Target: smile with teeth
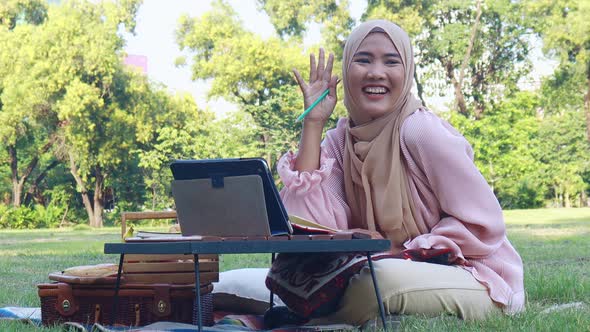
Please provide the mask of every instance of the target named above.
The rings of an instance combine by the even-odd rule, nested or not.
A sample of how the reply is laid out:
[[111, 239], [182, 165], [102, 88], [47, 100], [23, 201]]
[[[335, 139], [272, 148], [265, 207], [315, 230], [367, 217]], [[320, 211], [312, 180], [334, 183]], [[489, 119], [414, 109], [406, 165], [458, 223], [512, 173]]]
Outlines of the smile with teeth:
[[371, 86], [373, 87], [365, 87], [364, 86], [363, 91], [370, 94], [383, 94], [387, 93], [387, 89], [384, 87], [375, 87]]

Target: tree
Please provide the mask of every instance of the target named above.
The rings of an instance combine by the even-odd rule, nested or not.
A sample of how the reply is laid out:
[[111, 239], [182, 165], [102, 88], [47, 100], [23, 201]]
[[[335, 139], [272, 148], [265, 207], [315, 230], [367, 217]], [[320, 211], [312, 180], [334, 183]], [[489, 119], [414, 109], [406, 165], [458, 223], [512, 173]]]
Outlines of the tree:
[[208, 136], [208, 124], [213, 118], [213, 114], [199, 110], [193, 98], [186, 94], [171, 96], [162, 88], [157, 89], [149, 96], [145, 96], [146, 101], [150, 99], [150, 108], [157, 110], [157, 116], [150, 121], [150, 126], [141, 129], [141, 142], [134, 153], [137, 157], [139, 169], [151, 200], [151, 210], [171, 207], [170, 196], [166, 193], [170, 192], [171, 173], [168, 166], [171, 161], [178, 159], [199, 158], [198, 154], [203, 154], [197, 143]]
[[[302, 68], [305, 58], [301, 54], [301, 48], [294, 42], [287, 42], [274, 37], [265, 40], [244, 29], [235, 12], [223, 1], [215, 2], [213, 9], [199, 18], [192, 18], [185, 16], [180, 19], [177, 35], [181, 49], [189, 49], [194, 55], [192, 61], [193, 79], [210, 79], [211, 83], [210, 97], [219, 96], [238, 104], [240, 108], [249, 113], [260, 129], [259, 139], [264, 148], [267, 160], [271, 166], [273, 161], [269, 148], [274, 140], [283, 141], [283, 137], [272, 136], [265, 122], [272, 110], [265, 106], [274, 98], [281, 87], [294, 86], [295, 81], [291, 73], [292, 67]], [[287, 115], [283, 111], [282, 116], [296, 117], [295, 113]], [[302, 108], [295, 109], [287, 108], [293, 112]], [[292, 127], [291, 132], [298, 130]]]
[[[590, 2], [581, 0], [573, 1], [550, 1], [544, 0], [542, 1], [526, 1], [529, 16], [536, 18], [534, 28], [543, 39], [545, 52], [550, 55], [555, 54], [559, 56], [560, 64], [550, 84], [553, 91], [553, 96], [562, 101], [561, 105], [552, 104], [556, 110], [579, 108], [583, 108], [585, 113], [586, 133], [587, 139], [590, 143], [590, 26], [587, 21], [590, 16]], [[560, 95], [567, 96], [567, 98], [559, 98]]]
[[436, 2], [431, 6], [421, 6], [428, 11], [422, 32], [417, 36], [416, 45], [418, 58], [417, 63], [435, 85], [441, 76], [437, 73], [444, 73], [444, 82], [453, 88], [458, 111], [465, 116], [482, 117], [485, 111], [492, 108], [512, 92], [518, 90], [516, 85], [518, 78], [528, 73], [530, 66], [527, 57], [529, 50], [527, 23], [524, 18], [520, 4], [509, 0], [495, 1], [476, 0], [478, 1], [449, 1]]
[[119, 24], [126, 23], [130, 30], [133, 26], [131, 20], [138, 6], [137, 1], [122, 1], [118, 3], [106, 3], [94, 4], [74, 1], [50, 8], [47, 23], [42, 26], [42, 32], [38, 34], [39, 55], [45, 58], [38, 61], [39, 70], [38, 77], [45, 77], [44, 88], [49, 101], [53, 100], [51, 109], [56, 113], [60, 126], [59, 135], [60, 155], [67, 164], [80, 192], [91, 226], [102, 227], [105, 198], [105, 190], [112, 181], [111, 175], [127, 157], [135, 139], [135, 123], [146, 119], [146, 110], [141, 103], [136, 103], [131, 96], [134, 85], [144, 84], [134, 75], [125, 71], [122, 64], [122, 53], [123, 41], [117, 33]]
[[3, 0], [0, 4], [0, 26], [10, 30], [14, 29], [17, 24], [40, 24], [46, 19], [47, 9], [45, 1], [39, 0]]
[[3, 152], [7, 153], [7, 163], [10, 169], [12, 203], [14, 207], [20, 206], [22, 201], [26, 183], [39, 166], [40, 159], [48, 159], [47, 163], [42, 164], [43, 169], [37, 176], [33, 185], [37, 185], [43, 178], [49, 170], [56, 166], [55, 160], [44, 158], [49, 152], [55, 140], [53, 133], [56, 127], [52, 121], [53, 116], [42, 99], [40, 91], [37, 85], [38, 81], [33, 77], [31, 69], [37, 65], [36, 48], [33, 35], [39, 30], [38, 25], [44, 22], [46, 15], [46, 8], [44, 2], [34, 1], [17, 0], [3, 2], [0, 6], [0, 61], [0, 140]]
[[539, 159], [539, 155], [547, 152], [539, 135], [541, 121], [536, 112], [540, 104], [540, 99], [537, 94], [530, 92], [520, 92], [506, 98], [506, 100], [489, 111], [487, 115], [478, 121], [474, 121], [456, 112], [451, 113], [450, 122], [463, 134], [473, 147], [476, 165], [488, 182], [504, 208], [516, 208], [537, 207], [542, 205], [547, 191], [542, 172], [543, 166]]
[[336, 59], [341, 59], [344, 45], [345, 39], [353, 27], [355, 22], [351, 17], [349, 11], [349, 1], [322, 0], [318, 1], [295, 0], [287, 2], [279, 0], [258, 0], [259, 7], [269, 15], [271, 22], [282, 39], [294, 38], [301, 40], [310, 23], [316, 23], [320, 25], [324, 47], [335, 53]]
[[581, 205], [585, 205], [586, 191], [588, 186], [584, 179], [590, 169], [590, 164], [588, 160], [589, 148], [585, 135], [584, 111], [578, 109], [546, 116], [540, 129], [540, 139], [543, 144], [543, 149], [537, 157], [543, 165], [543, 176], [552, 194], [554, 205], [562, 207], [572, 207], [575, 201], [583, 201]]

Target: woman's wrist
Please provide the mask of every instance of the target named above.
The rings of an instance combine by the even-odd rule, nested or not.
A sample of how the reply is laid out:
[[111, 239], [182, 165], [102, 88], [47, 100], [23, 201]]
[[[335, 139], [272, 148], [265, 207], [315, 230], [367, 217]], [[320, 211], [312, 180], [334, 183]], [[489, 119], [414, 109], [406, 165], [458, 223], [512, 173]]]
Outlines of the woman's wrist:
[[303, 131], [314, 132], [322, 132], [327, 121], [326, 120], [308, 119], [304, 119], [303, 124]]
[[295, 163], [295, 169], [298, 171], [312, 171], [319, 168], [320, 150], [321, 140], [324, 123], [310, 120], [311, 121], [305, 121], [302, 130], [297, 159]]

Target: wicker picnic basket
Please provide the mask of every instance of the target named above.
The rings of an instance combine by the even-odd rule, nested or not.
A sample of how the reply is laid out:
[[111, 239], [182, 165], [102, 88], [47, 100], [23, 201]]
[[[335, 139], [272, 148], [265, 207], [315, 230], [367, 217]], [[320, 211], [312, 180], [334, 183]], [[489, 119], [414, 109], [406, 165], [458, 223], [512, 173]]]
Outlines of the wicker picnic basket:
[[[143, 326], [159, 321], [167, 321], [197, 324], [193, 319], [196, 315], [194, 311], [196, 307], [195, 298], [195, 280], [193, 255], [125, 255], [115, 324], [127, 326]], [[38, 291], [41, 301], [42, 324], [53, 325], [69, 321], [87, 324], [97, 323], [110, 325], [114, 301], [116, 275], [100, 276], [87, 276], [83, 273], [89, 269], [90, 275], [95, 269], [90, 266], [85, 266], [80, 275], [75, 276], [67, 275], [63, 272], [50, 273], [48, 278], [58, 282], [38, 284]], [[201, 305], [203, 325], [208, 326], [213, 324], [212, 282], [218, 281], [219, 275], [218, 270], [219, 264], [218, 255], [199, 255]]]
[[[187, 323], [193, 323], [193, 311], [195, 295], [194, 286], [188, 285], [156, 284], [123, 284], [119, 291], [117, 311], [115, 324], [126, 326], [143, 326], [159, 321], [167, 321]], [[91, 285], [85, 284], [75, 285], [58, 282], [56, 283], [38, 284], [38, 292], [41, 302], [42, 323], [47, 326], [68, 322], [76, 322], [84, 324], [90, 324], [99, 323], [105, 325], [111, 325], [111, 314], [114, 307], [114, 290], [113, 285]], [[213, 325], [212, 284], [201, 287], [201, 304], [203, 325], [208, 326]]]

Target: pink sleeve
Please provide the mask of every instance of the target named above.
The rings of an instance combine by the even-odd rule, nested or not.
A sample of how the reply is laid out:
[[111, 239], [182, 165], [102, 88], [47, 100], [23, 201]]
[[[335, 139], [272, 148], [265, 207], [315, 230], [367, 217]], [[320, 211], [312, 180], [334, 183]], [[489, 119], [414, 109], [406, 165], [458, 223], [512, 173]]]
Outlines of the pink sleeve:
[[420, 111], [406, 119], [402, 129], [402, 142], [410, 153], [414, 167], [422, 171], [432, 191], [440, 203], [441, 210], [441, 220], [432, 227], [430, 233], [421, 235], [405, 243], [406, 248], [451, 248], [455, 257], [461, 260], [465, 258], [482, 258], [493, 254], [502, 244], [505, 237], [505, 227], [501, 208], [492, 190], [473, 162], [473, 151], [467, 140], [449, 124], [430, 112]]
[[280, 193], [281, 198], [289, 214], [296, 215], [329, 227], [340, 229], [347, 229], [350, 210], [345, 200], [344, 196], [342, 162], [342, 153], [344, 145], [344, 130], [343, 126], [345, 119], [340, 119], [337, 128], [328, 131], [321, 147], [320, 168], [312, 172], [299, 172], [293, 169], [297, 155], [290, 151], [282, 157], [277, 164], [277, 170], [285, 186]]

